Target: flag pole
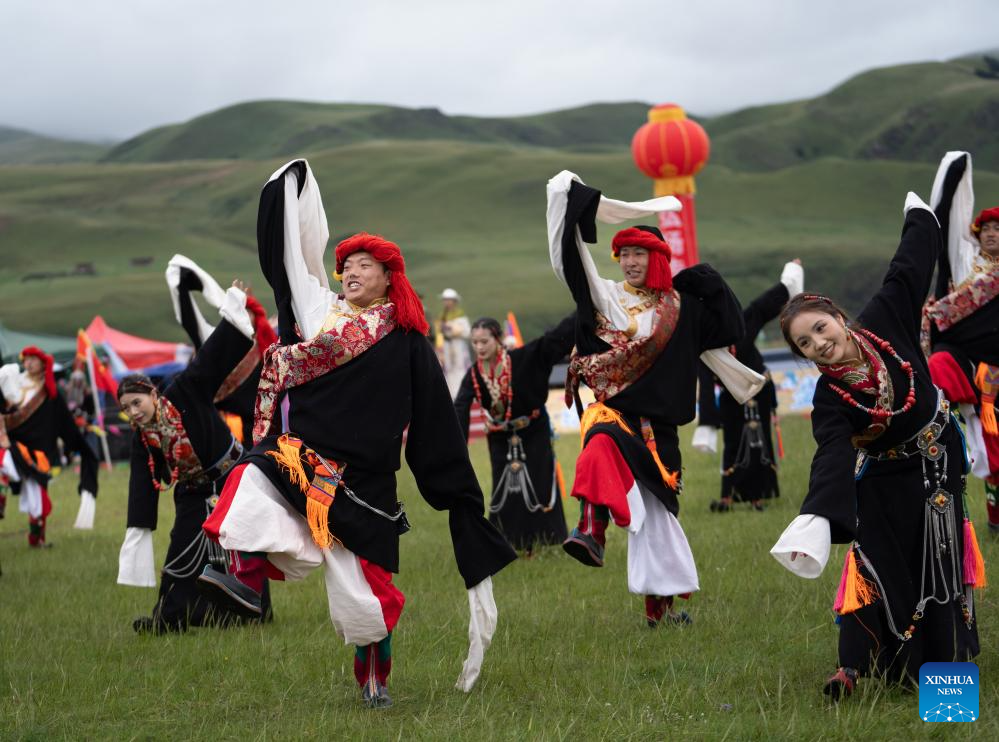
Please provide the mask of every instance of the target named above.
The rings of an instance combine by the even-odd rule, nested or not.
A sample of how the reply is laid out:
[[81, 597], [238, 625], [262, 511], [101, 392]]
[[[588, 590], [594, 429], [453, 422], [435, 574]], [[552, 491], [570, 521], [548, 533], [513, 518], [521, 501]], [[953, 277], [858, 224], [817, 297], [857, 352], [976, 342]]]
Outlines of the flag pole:
[[97, 427], [100, 432], [99, 435], [106, 464], [108, 470], [112, 470], [112, 466], [107, 439], [107, 433], [104, 425], [103, 412], [98, 393], [95, 371], [93, 361], [93, 348], [88, 344], [86, 350], [86, 359], [95, 412]]

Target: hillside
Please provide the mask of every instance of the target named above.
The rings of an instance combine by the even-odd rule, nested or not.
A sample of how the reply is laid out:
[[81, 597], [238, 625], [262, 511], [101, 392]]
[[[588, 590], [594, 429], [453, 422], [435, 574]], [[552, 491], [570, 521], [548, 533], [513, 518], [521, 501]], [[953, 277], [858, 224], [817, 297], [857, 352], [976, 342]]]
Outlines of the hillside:
[[[5, 259], [0, 270], [0, 316], [8, 327], [70, 333], [100, 311], [110, 323], [132, 332], [160, 338], [182, 338], [173, 318], [161, 271], [174, 251], [194, 257], [224, 282], [237, 275], [251, 281], [267, 304], [271, 296], [257, 265], [254, 228], [259, 188], [282, 160], [262, 162], [224, 161], [167, 164], [6, 167], [0, 178], [0, 242]], [[570, 153], [548, 149], [448, 142], [365, 142], [318, 154], [311, 161], [322, 190], [334, 239], [361, 229], [382, 233], [403, 245], [413, 284], [426, 295], [431, 315], [440, 309], [435, 295], [450, 285], [465, 294], [471, 315], [500, 315], [513, 308], [531, 335], [570, 309], [569, 297], [548, 266], [544, 215], [544, 182], [561, 168], [570, 168], [614, 197], [636, 199], [648, 197], [651, 184], [635, 172], [627, 152]], [[719, 166], [708, 167], [699, 178], [698, 211], [702, 258], [722, 269], [744, 301], [774, 282], [784, 261], [798, 255], [805, 261], [809, 288], [838, 296], [852, 309], [876, 286], [898, 239], [904, 193], [911, 188], [927, 195], [935, 166], [897, 162], [846, 161], [829, 158], [772, 172], [735, 172]], [[976, 193], [980, 203], [999, 203], [999, 175], [976, 169]], [[603, 228], [595, 255], [608, 276], [616, 269], [607, 256], [612, 228]], [[70, 274], [80, 261], [91, 262], [96, 275], [64, 275], [25, 281], [25, 275], [42, 271]], [[147, 265], [132, 265], [135, 258], [150, 259]]]
[[872, 70], [854, 77], [825, 94], [811, 99], [746, 109], [705, 121], [712, 141], [712, 161], [735, 169], [773, 170], [825, 157], [839, 157], [849, 159], [884, 159], [932, 162], [949, 149], [962, 148], [974, 152], [978, 166], [999, 171], [999, 140], [993, 135], [999, 125], [999, 79], [982, 78], [975, 71], [986, 66], [981, 55], [942, 63], [911, 64]]
[[435, 108], [411, 109], [392, 106], [312, 103], [297, 101], [254, 101], [220, 109], [185, 123], [153, 129], [110, 149], [105, 158], [106, 162], [163, 162], [204, 159], [260, 159], [314, 152], [375, 140], [414, 141], [445, 140], [449, 141], [512, 144], [549, 147], [622, 147], [645, 119], [648, 103], [597, 104], [532, 116], [497, 118], [447, 115]]
[[94, 162], [104, 155], [108, 148], [97, 144], [53, 138], [18, 129], [0, 126], [0, 165], [73, 163], [80, 162]]
[[[768, 171], [828, 157], [934, 162], [942, 152], [959, 145], [975, 152], [979, 167], [999, 171], [999, 141], [992, 135], [999, 125], [999, 77], [985, 77], [975, 71], [990, 70], [983, 54], [954, 60], [887, 67], [858, 74], [827, 93], [807, 100], [748, 108], [717, 117], [699, 117], [712, 139], [711, 163], [737, 170]], [[329, 104], [294, 101], [254, 101], [216, 110], [187, 122], [150, 130], [109, 150], [104, 159], [109, 162], [168, 162], [205, 159], [265, 159], [313, 153], [368, 141], [455, 141], [594, 150], [626, 149], [635, 130], [646, 120], [647, 103], [606, 103], [523, 117], [491, 118], [447, 115], [436, 109], [410, 109], [383, 105]]]

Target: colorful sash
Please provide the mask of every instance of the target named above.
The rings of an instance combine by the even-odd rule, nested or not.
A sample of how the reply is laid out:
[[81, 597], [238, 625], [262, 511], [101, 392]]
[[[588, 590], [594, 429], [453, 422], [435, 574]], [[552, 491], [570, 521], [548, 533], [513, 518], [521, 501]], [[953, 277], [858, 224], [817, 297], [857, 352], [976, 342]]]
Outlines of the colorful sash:
[[368, 307], [358, 314], [337, 322], [334, 328], [321, 332], [313, 339], [290, 345], [272, 345], [265, 351], [255, 407], [254, 442], [258, 443], [273, 431], [279, 396], [289, 389], [302, 385], [322, 376], [358, 357], [396, 328], [395, 306], [389, 302]]
[[[155, 420], [147, 426], [136, 426], [148, 454], [148, 463], [154, 486], [158, 490], [167, 489], [181, 479], [190, 479], [201, 473], [203, 466], [194, 450], [184, 427], [181, 414], [168, 398], [162, 394], [157, 397], [157, 412]], [[169, 470], [169, 479], [164, 485], [156, 468], [153, 453], [153, 449], [159, 449]]]
[[948, 294], [936, 300], [930, 300], [924, 305], [921, 332], [921, 344], [924, 352], [928, 357], [930, 350], [930, 321], [934, 323], [939, 331], [945, 331], [999, 296], [999, 264], [987, 260], [984, 269], [977, 264], [974, 273]]
[[607, 318], [600, 313], [596, 314], [597, 327], [596, 335], [612, 347], [603, 352], [580, 356], [575, 353], [571, 357], [566, 380], [566, 405], [571, 406], [581, 379], [593, 390], [597, 401], [603, 402], [623, 391], [640, 378], [653, 364], [667, 345], [676, 327], [679, 317], [681, 298], [676, 289], [661, 294], [656, 305], [653, 331], [648, 337], [634, 339], [625, 331], [616, 329]]

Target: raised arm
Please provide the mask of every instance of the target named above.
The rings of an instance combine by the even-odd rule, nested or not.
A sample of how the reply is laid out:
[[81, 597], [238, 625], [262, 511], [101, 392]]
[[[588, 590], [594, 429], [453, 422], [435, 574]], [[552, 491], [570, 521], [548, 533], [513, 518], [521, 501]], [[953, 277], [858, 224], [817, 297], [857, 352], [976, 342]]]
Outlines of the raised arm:
[[865, 315], [871, 312], [879, 316], [896, 316], [901, 319], [906, 329], [917, 342], [922, 315], [922, 309], [928, 295], [934, 270], [941, 248], [941, 233], [936, 217], [929, 207], [915, 194], [910, 192], [906, 200], [904, 212], [905, 218], [899, 245], [886, 274], [881, 288], [861, 313], [859, 319], [863, 325]]
[[337, 296], [330, 290], [323, 264], [323, 256], [329, 236], [328, 226], [318, 186], [306, 160], [294, 160], [274, 173], [262, 191], [258, 214], [257, 233], [259, 259], [262, 271], [273, 289], [278, 310], [280, 343], [287, 344], [297, 342], [296, 324], [301, 333], [301, 339], [310, 339], [318, 333]]
[[193, 292], [201, 292], [207, 303], [216, 309], [221, 307], [225, 299], [225, 292], [212, 276], [199, 267], [194, 261], [178, 253], [169, 261], [165, 274], [170, 291], [176, 319], [185, 330], [197, 351], [214, 330], [214, 325], [203, 316], [193, 296]]
[[252, 321], [246, 309], [246, 294], [238, 288], [232, 287], [227, 290], [220, 314], [223, 320], [207, 339], [186, 369], [177, 376], [173, 383], [184, 388], [185, 392], [207, 404], [213, 404], [215, 394], [226, 378], [236, 367], [253, 346], [254, 331]]
[[[588, 187], [574, 173], [563, 171], [549, 181], [547, 188], [548, 207], [547, 218], [550, 258], [556, 274], [569, 288], [577, 307], [578, 322], [585, 336], [592, 337], [595, 329], [594, 310], [598, 311], [622, 329], [628, 326], [629, 316], [618, 304], [613, 293], [614, 282], [600, 277], [586, 243], [596, 243], [596, 220], [615, 224], [630, 219], [636, 219], [659, 212], [680, 209], [679, 201], [672, 196], [631, 203], [603, 197], [598, 190]], [[602, 349], [581, 347], [579, 352], [588, 353]], [[578, 342], [587, 342], [586, 337], [577, 337]]]

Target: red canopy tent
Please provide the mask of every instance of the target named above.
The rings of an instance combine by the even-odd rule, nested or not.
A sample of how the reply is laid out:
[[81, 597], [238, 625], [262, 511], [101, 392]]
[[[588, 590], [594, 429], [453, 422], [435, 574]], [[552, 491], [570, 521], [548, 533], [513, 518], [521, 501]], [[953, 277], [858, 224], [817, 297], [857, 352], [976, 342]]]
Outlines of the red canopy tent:
[[104, 344], [110, 347], [129, 369], [139, 369], [185, 359], [189, 356], [189, 349], [183, 344], [179, 343], [156, 341], [132, 335], [109, 327], [100, 315], [96, 315], [86, 329], [86, 333], [94, 344]]

